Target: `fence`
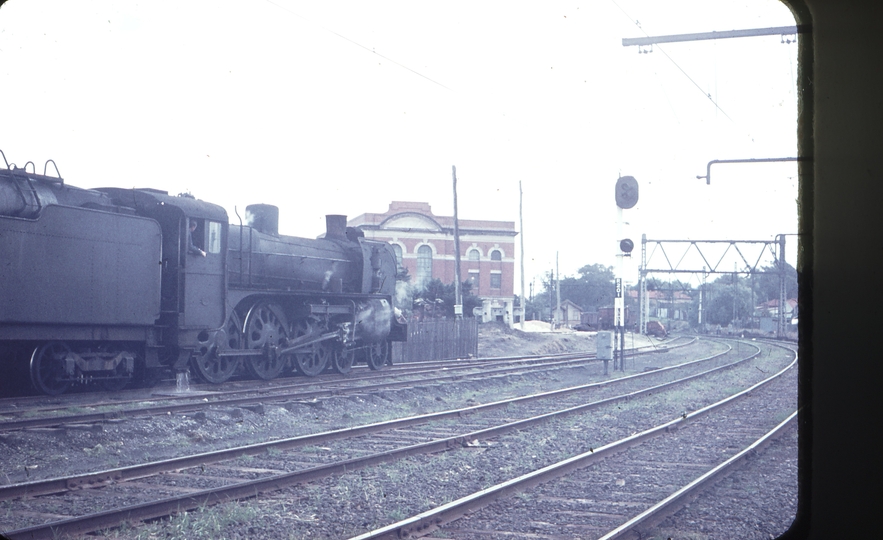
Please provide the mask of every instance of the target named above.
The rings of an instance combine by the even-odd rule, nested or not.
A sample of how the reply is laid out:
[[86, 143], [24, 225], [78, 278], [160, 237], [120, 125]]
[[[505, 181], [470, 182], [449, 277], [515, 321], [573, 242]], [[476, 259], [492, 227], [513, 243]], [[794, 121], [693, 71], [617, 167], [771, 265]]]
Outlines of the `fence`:
[[394, 363], [400, 362], [465, 358], [470, 355], [477, 356], [478, 348], [478, 321], [474, 318], [465, 318], [460, 320], [444, 320], [417, 322], [410, 323], [408, 330], [408, 340], [404, 342], [393, 342], [392, 354]]

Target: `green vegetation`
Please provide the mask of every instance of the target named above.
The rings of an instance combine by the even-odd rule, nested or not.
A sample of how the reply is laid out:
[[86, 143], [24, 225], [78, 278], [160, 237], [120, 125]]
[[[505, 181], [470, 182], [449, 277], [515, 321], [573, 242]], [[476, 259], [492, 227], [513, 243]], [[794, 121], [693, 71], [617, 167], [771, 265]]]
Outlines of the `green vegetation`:
[[236, 524], [252, 522], [260, 517], [259, 512], [256, 507], [246, 504], [228, 503], [209, 507], [203, 507], [193, 511], [187, 511], [181, 512], [167, 519], [145, 524], [137, 528], [133, 528], [129, 523], [123, 523], [119, 528], [102, 531], [102, 535], [108, 539], [120, 539], [151, 540], [157, 538], [184, 538], [202, 540], [212, 540], [230, 537], [230, 533], [224, 534], [228, 527]]

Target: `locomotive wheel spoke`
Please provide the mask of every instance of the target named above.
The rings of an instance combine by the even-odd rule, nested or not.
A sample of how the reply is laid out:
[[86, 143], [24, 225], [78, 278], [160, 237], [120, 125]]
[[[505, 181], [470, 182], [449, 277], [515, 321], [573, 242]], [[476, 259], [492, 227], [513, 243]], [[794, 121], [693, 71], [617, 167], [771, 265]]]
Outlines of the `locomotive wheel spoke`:
[[48, 395], [60, 395], [68, 389], [70, 382], [64, 371], [64, 357], [70, 350], [63, 342], [50, 342], [35, 348], [30, 360], [30, 374], [32, 383], [36, 389]]
[[[330, 346], [327, 342], [320, 342], [313, 345], [309, 348], [293, 355], [294, 365], [298, 372], [310, 377], [318, 375], [324, 371], [327, 366], [332, 353]], [[318, 332], [317, 325], [309, 320], [303, 320], [297, 325], [296, 336], [299, 337]]]
[[[288, 325], [284, 312], [279, 305], [265, 302], [261, 302], [253, 306], [246, 317], [243, 334], [246, 349], [256, 349], [282, 346], [286, 343], [288, 335], [287, 329]], [[244, 362], [247, 371], [254, 377], [266, 380], [272, 379], [280, 375], [284, 370], [289, 359], [288, 355], [280, 356], [271, 353], [260, 356], [247, 356]]]
[[[219, 357], [211, 351], [207, 354], [198, 356], [191, 361], [194, 374], [202, 381], [214, 384], [219, 384], [228, 380], [235, 372], [238, 366], [239, 360], [234, 357]], [[242, 349], [242, 328], [241, 319], [234, 310], [229, 317], [225, 327], [227, 335], [227, 344], [230, 349]]]
[[371, 370], [380, 370], [387, 362], [389, 351], [389, 343], [384, 339], [383, 341], [372, 343], [368, 346], [366, 353], [366, 360], [368, 365]]
[[346, 374], [351, 371], [355, 360], [355, 353], [354, 349], [338, 346], [333, 349], [331, 359], [332, 368], [337, 372], [341, 374]]

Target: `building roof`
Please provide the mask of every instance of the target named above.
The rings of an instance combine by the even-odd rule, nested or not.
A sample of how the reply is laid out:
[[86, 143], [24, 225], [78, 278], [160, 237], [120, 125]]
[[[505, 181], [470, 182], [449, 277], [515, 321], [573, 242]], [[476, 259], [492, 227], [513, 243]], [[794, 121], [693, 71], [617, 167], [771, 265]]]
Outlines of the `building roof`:
[[[432, 213], [430, 205], [426, 202], [392, 201], [386, 213], [365, 213], [349, 220], [348, 225], [366, 230], [391, 230], [412, 231], [419, 230], [453, 234], [454, 224], [454, 216], [437, 216]], [[495, 235], [516, 236], [514, 221], [476, 220], [463, 219], [458, 217], [458, 227], [461, 234], [486, 234], [490, 232]]]
[[[757, 305], [757, 309], [770, 308], [778, 308], [778, 299], [773, 299], [763, 303]], [[793, 308], [798, 305], [798, 300], [793, 298], [785, 301], [789, 306], [789, 307]]]
[[[671, 298], [669, 291], [655, 290], [648, 290], [647, 293], [648, 298], [652, 300], [667, 301]], [[675, 302], [692, 301], [692, 296], [681, 290], [677, 290], [673, 292], [673, 298]], [[628, 296], [632, 298], [637, 298], [638, 294], [638, 290], [628, 290]]]

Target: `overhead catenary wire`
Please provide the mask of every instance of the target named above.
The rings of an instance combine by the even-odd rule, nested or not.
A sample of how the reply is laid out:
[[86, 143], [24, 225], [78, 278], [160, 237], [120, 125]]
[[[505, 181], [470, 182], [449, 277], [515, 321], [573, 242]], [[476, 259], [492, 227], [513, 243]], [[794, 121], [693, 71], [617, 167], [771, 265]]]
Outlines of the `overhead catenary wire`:
[[[721, 112], [724, 116], [732, 122], [736, 123], [720, 106], [713, 97], [700, 86], [674, 59], [663, 49], [657, 45], [656, 49], [660, 51], [710, 102], [714, 105], [717, 110]], [[615, 0], [610, 0], [623, 14], [627, 18], [646, 36], [650, 37], [648, 33], [643, 29], [638, 21], [630, 16]]]
[[358, 47], [370, 52], [400, 67], [449, 91], [453, 91], [452, 89], [437, 81], [389, 57], [377, 52], [374, 48], [370, 48], [354, 40], [327, 27], [315, 22], [304, 16], [272, 0], [265, 0], [266, 2], [295, 16]]

